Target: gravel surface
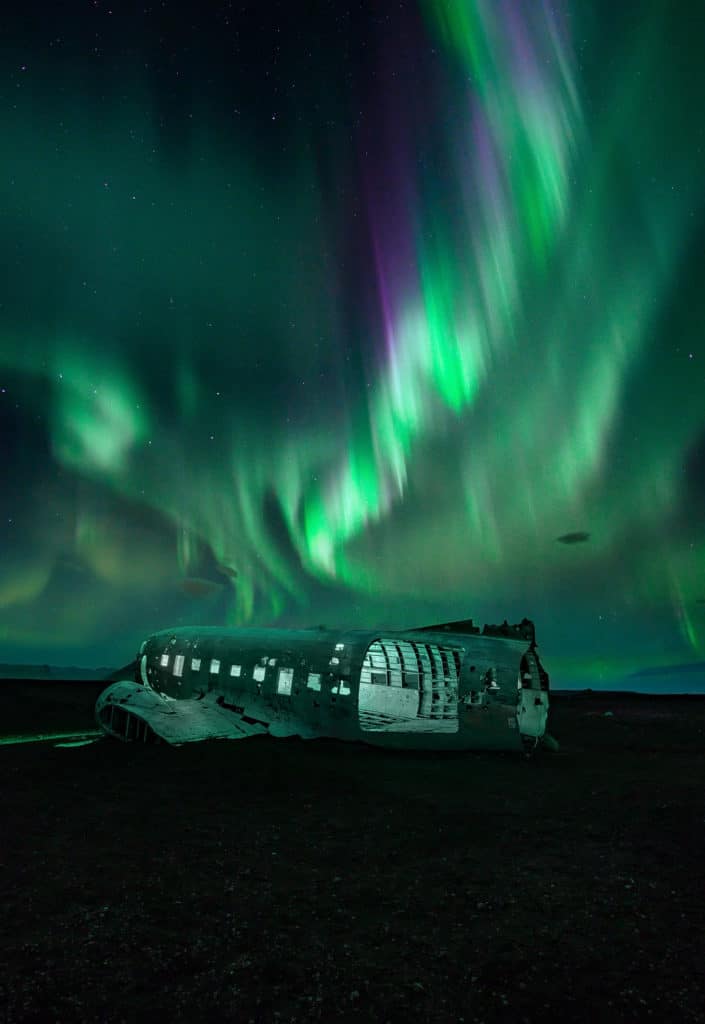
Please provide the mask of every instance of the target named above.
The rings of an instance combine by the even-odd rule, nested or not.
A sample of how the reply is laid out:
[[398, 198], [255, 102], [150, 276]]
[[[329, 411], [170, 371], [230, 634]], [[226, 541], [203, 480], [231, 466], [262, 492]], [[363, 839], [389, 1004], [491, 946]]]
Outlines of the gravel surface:
[[[69, 750], [44, 743], [0, 748], [0, 1021], [321, 1021], [530, 1022], [705, 1021], [705, 698], [628, 698], [595, 696], [554, 697], [549, 726], [561, 749], [532, 756], [492, 754], [400, 754], [330, 741], [252, 739], [178, 747], [125, 745], [107, 740]], [[67, 685], [37, 728], [90, 727], [92, 692]], [[19, 683], [0, 692], [3, 734], [24, 728], [30, 706]]]

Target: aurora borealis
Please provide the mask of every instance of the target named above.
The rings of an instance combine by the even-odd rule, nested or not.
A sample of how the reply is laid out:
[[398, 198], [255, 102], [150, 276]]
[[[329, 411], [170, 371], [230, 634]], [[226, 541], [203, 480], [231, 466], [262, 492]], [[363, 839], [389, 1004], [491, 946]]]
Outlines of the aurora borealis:
[[72, 13], [36, 4], [8, 16], [0, 43], [3, 163], [0, 178], [0, 414], [4, 485], [0, 502], [0, 660], [124, 664], [146, 632], [177, 624], [409, 625], [473, 616], [476, 622], [535, 619], [542, 658], [556, 685], [606, 685], [637, 669], [705, 660], [705, 301], [702, 286], [705, 74], [699, 50], [705, 16], [692, 3], [569, 4], [522, 0], [419, 0], [402, 4], [164, 5], [126, 12], [101, 2], [72, 5]]

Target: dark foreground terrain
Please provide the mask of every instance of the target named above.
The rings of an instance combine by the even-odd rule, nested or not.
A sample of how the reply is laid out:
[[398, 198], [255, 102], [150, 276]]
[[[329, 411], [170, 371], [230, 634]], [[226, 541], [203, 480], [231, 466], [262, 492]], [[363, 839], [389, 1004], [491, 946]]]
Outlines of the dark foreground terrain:
[[[0, 1018], [4, 1021], [344, 1021], [513, 1022], [705, 1021], [705, 699], [610, 696], [554, 696], [550, 725], [561, 751], [534, 756], [397, 754], [336, 742], [257, 739], [183, 747], [129, 746], [108, 740], [70, 750], [43, 743], [0, 747]], [[90, 727], [95, 688], [5, 683], [0, 691], [0, 733]]]

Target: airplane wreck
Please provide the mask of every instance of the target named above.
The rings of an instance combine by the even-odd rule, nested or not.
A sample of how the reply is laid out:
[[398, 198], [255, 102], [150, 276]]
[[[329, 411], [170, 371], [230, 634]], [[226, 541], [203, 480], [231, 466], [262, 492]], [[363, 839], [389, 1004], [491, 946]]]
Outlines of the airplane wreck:
[[95, 716], [105, 734], [127, 741], [178, 744], [215, 738], [240, 739], [256, 735], [309, 738], [328, 737], [400, 749], [453, 750], [522, 750], [535, 747], [545, 736], [549, 703], [549, 678], [538, 658], [533, 622], [525, 618], [517, 624], [475, 626], [471, 619], [408, 630], [252, 629], [193, 627], [159, 631], [143, 642], [135, 666], [135, 679], [115, 682], [98, 697]]

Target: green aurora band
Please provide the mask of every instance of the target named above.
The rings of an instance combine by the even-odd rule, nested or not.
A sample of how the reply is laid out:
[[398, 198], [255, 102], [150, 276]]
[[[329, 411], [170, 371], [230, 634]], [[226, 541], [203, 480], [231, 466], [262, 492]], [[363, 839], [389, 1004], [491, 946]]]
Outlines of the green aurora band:
[[[569, 10], [559, 19], [552, 5], [423, 0], [424, 45], [435, 49], [432, 101], [438, 127], [433, 139], [404, 138], [411, 160], [394, 201], [400, 245], [387, 228], [367, 270], [385, 311], [364, 304], [352, 327], [347, 321], [344, 217], [335, 216], [307, 140], [293, 128], [286, 165], [273, 168], [242, 133], [224, 143], [207, 113], [197, 113], [188, 159], [167, 161], [144, 89], [116, 102], [108, 117], [75, 89], [57, 98], [39, 74], [2, 113], [6, 170], [0, 183], [7, 251], [19, 252], [1, 317], [0, 367], [15, 380], [35, 382], [55, 464], [78, 483], [77, 498], [59, 507], [60, 529], [37, 513], [0, 575], [1, 640], [9, 647], [52, 649], [105, 640], [117, 605], [134, 600], [140, 616], [120, 624], [124, 642], [174, 614], [187, 619], [217, 617], [230, 623], [314, 620], [343, 599], [366, 609], [349, 617], [360, 626], [380, 615], [403, 625], [421, 604], [448, 616], [529, 614], [536, 619], [548, 669], [576, 680], [705, 655], [705, 532], [683, 494], [682, 461], [705, 429], [702, 393], [702, 326], [675, 311], [673, 296], [701, 206], [701, 178], [670, 116], [677, 93], [643, 110], [661, 80], [669, 34], [657, 6], [589, 90], [569, 37]], [[91, 605], [51, 614], [67, 557], [80, 575]], [[204, 550], [214, 571], [212, 593], [163, 601], [183, 580], [203, 576]], [[591, 541], [568, 549], [555, 538], [571, 529], [588, 529]], [[639, 624], [666, 614], [674, 627], [656, 639]], [[169, 527], [159, 541], [144, 523], [142, 509]], [[602, 625], [572, 631], [566, 620], [588, 614]], [[665, 140], [676, 188], [661, 185]], [[667, 364], [672, 402], [664, 400], [660, 383]], [[357, 159], [341, 142], [340, 166]]]

